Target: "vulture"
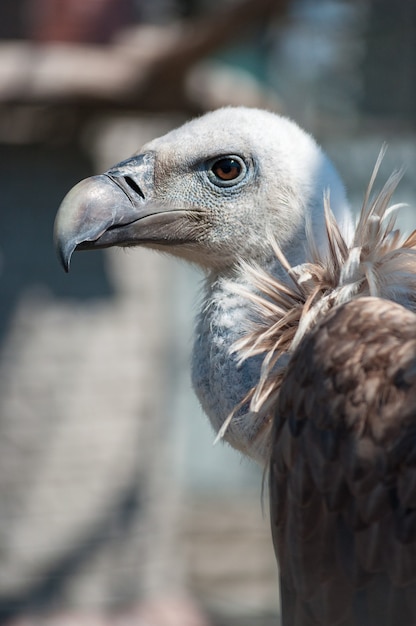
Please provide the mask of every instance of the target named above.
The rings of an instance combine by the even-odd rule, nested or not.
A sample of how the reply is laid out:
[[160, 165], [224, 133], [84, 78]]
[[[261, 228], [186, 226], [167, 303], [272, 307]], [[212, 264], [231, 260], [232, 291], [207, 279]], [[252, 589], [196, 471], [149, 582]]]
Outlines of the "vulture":
[[416, 626], [416, 231], [406, 237], [396, 226], [397, 206], [390, 201], [402, 174], [395, 171], [377, 194], [373, 190], [383, 151], [377, 160], [357, 220], [352, 218], [343, 183], [328, 157], [311, 137], [290, 120], [263, 110], [231, 107], [210, 112], [145, 145], [139, 153], [101, 174], [79, 182], [63, 200], [55, 222], [55, 241], [64, 268], [68, 270], [73, 251], [118, 246], [145, 246], [172, 254], [200, 266], [206, 274], [203, 304], [197, 317], [192, 362], [192, 380], [197, 395], [217, 434], [238, 450], [261, 463], [268, 475], [272, 537], [279, 566], [283, 626]]

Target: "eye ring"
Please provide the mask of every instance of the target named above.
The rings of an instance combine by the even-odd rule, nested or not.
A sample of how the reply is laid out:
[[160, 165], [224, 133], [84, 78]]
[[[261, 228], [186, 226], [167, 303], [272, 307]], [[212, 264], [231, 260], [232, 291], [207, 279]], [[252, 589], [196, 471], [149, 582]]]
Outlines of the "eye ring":
[[211, 181], [218, 186], [230, 186], [235, 185], [243, 179], [246, 173], [246, 165], [242, 159], [233, 155], [226, 155], [210, 161], [208, 168], [208, 175]]

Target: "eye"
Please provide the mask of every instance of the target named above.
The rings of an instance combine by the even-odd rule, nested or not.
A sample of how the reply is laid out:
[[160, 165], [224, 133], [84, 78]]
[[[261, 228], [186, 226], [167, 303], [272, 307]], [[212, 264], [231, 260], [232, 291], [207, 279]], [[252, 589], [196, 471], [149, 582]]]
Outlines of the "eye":
[[216, 177], [223, 181], [229, 181], [234, 180], [240, 176], [242, 169], [241, 163], [235, 159], [229, 157], [220, 159], [213, 164], [211, 168]]
[[209, 178], [215, 185], [222, 186], [231, 186], [236, 184], [242, 180], [246, 172], [246, 166], [243, 160], [236, 156], [226, 156], [211, 161], [207, 170]]

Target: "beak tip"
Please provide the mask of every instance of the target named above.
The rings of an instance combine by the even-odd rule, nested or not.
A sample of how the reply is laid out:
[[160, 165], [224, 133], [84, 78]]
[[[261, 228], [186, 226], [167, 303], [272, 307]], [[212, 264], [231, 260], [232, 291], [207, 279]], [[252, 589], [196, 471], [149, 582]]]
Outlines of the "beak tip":
[[64, 272], [68, 274], [70, 270], [70, 258], [66, 259], [61, 255], [60, 256], [60, 261], [63, 268]]
[[58, 257], [61, 265], [65, 273], [69, 273], [70, 269], [70, 258], [65, 257], [59, 250], [58, 253]]
[[88, 204], [93, 200], [97, 199], [91, 194], [96, 188], [95, 180], [99, 177], [93, 177], [93, 178], [82, 180], [70, 190], [64, 198], [59, 208], [55, 219], [53, 236], [55, 248], [60, 262], [65, 272], [68, 273], [70, 268], [71, 257], [78, 244], [84, 240], [84, 230], [86, 238], [89, 232], [88, 227]]
[[65, 272], [65, 273], [69, 273], [71, 260], [73, 252], [76, 246], [70, 239], [69, 241], [62, 238], [57, 237], [55, 233], [54, 242], [54, 246], [60, 263]]
[[[76, 249], [87, 249], [97, 247], [105, 247], [99, 241], [107, 232], [110, 228], [124, 225], [136, 220], [143, 203], [138, 201], [134, 204], [130, 197], [123, 188], [108, 175], [104, 174], [95, 176], [82, 180], [69, 191], [62, 201], [57, 213], [54, 226], [54, 242], [60, 262], [65, 272], [69, 272], [72, 255]], [[109, 245], [117, 245], [116, 239], [110, 237], [111, 241]]]

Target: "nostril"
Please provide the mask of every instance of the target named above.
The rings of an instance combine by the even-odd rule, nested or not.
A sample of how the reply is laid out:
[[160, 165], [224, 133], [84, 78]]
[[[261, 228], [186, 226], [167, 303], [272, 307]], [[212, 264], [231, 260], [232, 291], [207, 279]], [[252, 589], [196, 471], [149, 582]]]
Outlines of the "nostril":
[[125, 181], [129, 187], [143, 199], [145, 199], [145, 198], [144, 194], [139, 186], [130, 176], [125, 176]]

